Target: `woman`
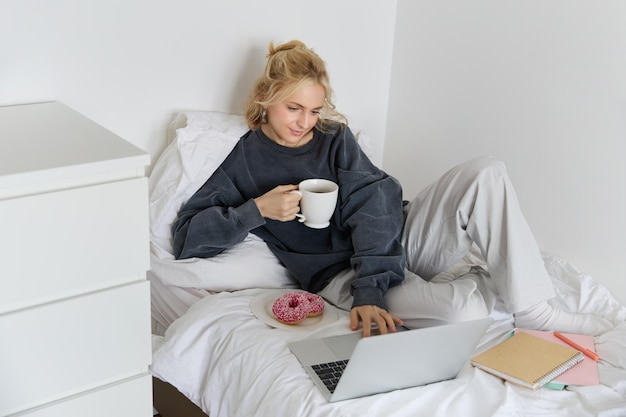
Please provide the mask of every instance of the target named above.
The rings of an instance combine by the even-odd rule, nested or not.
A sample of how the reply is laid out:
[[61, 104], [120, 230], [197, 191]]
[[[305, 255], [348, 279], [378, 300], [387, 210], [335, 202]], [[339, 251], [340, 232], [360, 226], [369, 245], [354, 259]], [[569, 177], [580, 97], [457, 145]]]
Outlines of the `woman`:
[[[598, 334], [613, 326], [601, 317], [569, 313], [553, 309], [546, 301], [555, 295], [538, 247], [523, 217], [503, 165], [491, 158], [479, 158], [454, 168], [407, 205], [403, 202], [401, 187], [395, 179], [373, 165], [359, 147], [343, 116], [337, 112], [332, 100], [332, 90], [323, 60], [300, 41], [293, 41], [277, 46], [270, 44], [267, 67], [253, 87], [246, 109], [246, 119], [250, 128], [216, 172], [185, 204], [172, 228], [176, 258], [211, 257], [242, 241], [249, 232], [261, 237], [306, 290], [318, 293], [337, 306], [350, 310], [350, 326], [355, 331], [362, 321], [364, 336], [369, 336], [373, 323], [384, 333], [395, 330], [397, 324], [423, 319], [442, 321], [468, 320], [488, 315], [494, 300], [485, 299], [480, 289], [492, 282], [520, 327]], [[312, 230], [294, 219], [299, 210], [298, 182], [309, 178], [325, 178], [340, 184], [338, 202], [329, 228]], [[475, 243], [486, 260], [492, 279], [488, 281], [480, 272], [464, 275], [464, 279], [431, 279], [463, 258]]]

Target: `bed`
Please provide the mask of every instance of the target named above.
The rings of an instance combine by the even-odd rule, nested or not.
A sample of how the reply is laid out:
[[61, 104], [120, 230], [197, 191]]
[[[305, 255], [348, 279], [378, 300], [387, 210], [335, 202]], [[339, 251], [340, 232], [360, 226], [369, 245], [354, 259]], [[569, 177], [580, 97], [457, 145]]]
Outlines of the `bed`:
[[[268, 302], [281, 293], [298, 287], [263, 242], [251, 235], [239, 245], [211, 259], [175, 260], [172, 255], [169, 227], [182, 203], [200, 187], [227, 155], [246, 128], [242, 116], [213, 112], [183, 112], [172, 122], [168, 146], [156, 163], [150, 176], [151, 268], [149, 275], [152, 285], [154, 403], [161, 416], [206, 416], [216, 417], [257, 416], [289, 417], [298, 416], [387, 416], [626, 416], [626, 309], [601, 285], [568, 261], [544, 252], [545, 263], [559, 295], [550, 302], [563, 309], [598, 314], [614, 322], [614, 329], [595, 338], [595, 347], [601, 358], [598, 367], [600, 385], [570, 386], [563, 390], [544, 388], [534, 391], [507, 383], [467, 364], [455, 379], [336, 403], [327, 403], [287, 347], [288, 342], [323, 335], [348, 333], [348, 313], [328, 305], [325, 315], [300, 326], [283, 326], [272, 324], [265, 315]], [[505, 339], [513, 329], [513, 319], [498, 300], [491, 313], [492, 323], [476, 348], [476, 353]], [[465, 274], [480, 274], [488, 280], [488, 274], [479, 256], [473, 254], [437, 278], [448, 279]], [[355, 134], [367, 154], [370, 150], [368, 136], [363, 131]]]

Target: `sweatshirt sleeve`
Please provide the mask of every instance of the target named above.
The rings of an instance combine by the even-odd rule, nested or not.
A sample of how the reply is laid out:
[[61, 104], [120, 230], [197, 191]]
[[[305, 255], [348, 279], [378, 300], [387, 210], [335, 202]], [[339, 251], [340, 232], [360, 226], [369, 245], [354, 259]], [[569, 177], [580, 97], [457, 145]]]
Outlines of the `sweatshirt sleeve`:
[[356, 273], [351, 289], [354, 297], [353, 307], [363, 305], [375, 305], [386, 309], [384, 296], [389, 288], [398, 284], [404, 279], [405, 255], [400, 239], [404, 220], [403, 211], [402, 190], [398, 181], [373, 165], [360, 148], [349, 128], [344, 128], [341, 133], [345, 136], [336, 150], [335, 158], [340, 186], [341, 222], [350, 229], [353, 246], [355, 252], [350, 262]]
[[261, 215], [253, 199], [244, 200], [240, 195], [236, 194], [236, 188], [231, 185], [226, 175], [219, 168], [215, 173], [183, 206], [179, 213], [177, 220], [172, 225], [173, 248], [176, 259], [182, 259], [194, 257], [206, 258], [214, 256], [244, 240], [250, 230], [265, 224], [265, 220]]

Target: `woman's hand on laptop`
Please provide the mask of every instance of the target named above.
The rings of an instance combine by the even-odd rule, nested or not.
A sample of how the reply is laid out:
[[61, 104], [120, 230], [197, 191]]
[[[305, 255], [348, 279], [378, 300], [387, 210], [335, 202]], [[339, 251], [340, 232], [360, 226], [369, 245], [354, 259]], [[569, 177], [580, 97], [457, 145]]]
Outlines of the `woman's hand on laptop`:
[[396, 332], [396, 325], [402, 325], [403, 323], [401, 319], [392, 315], [383, 309], [374, 305], [364, 305], [362, 306], [353, 307], [350, 312], [350, 326], [352, 330], [357, 330], [359, 327], [359, 321], [363, 322], [363, 336], [367, 337], [371, 335], [372, 324], [376, 324], [381, 334], [385, 334], [389, 332]]

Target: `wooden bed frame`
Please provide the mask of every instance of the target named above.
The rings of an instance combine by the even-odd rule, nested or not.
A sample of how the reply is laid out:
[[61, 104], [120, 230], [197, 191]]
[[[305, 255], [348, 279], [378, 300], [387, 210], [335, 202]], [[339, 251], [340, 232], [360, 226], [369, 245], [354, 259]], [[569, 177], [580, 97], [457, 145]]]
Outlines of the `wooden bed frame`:
[[153, 405], [161, 417], [209, 417], [201, 409], [186, 397], [172, 385], [153, 376]]

